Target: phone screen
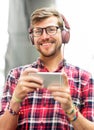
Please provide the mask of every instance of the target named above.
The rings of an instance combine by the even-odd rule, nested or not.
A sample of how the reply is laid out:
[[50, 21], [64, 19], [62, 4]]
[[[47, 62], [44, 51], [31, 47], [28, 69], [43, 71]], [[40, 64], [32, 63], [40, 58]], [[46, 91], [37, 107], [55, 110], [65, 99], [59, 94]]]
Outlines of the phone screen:
[[51, 85], [52, 84], [57, 84], [61, 86], [63, 82], [62, 75], [62, 73], [56, 72], [58, 73], [54, 72], [36, 72], [38, 73], [33, 73], [34, 75], [39, 76], [41, 76], [39, 77], [43, 79], [44, 88], [45, 87], [47, 87]]

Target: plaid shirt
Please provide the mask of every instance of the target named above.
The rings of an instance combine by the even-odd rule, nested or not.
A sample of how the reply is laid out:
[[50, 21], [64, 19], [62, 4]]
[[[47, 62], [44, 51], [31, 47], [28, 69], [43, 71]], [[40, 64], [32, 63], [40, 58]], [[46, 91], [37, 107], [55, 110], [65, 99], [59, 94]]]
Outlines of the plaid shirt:
[[[53, 98], [47, 90], [48, 89], [44, 88], [34, 92], [28, 93], [27, 97], [25, 98], [21, 105], [19, 118], [18, 123], [17, 130], [74, 130], [73, 126], [72, 125], [69, 121], [67, 116], [62, 109], [59, 103], [53, 99]], [[63, 68], [66, 73], [67, 74], [70, 87], [71, 94], [73, 102], [78, 108], [84, 117], [93, 122], [94, 120], [94, 82], [91, 77], [90, 73], [86, 72], [87, 71], [82, 70], [78, 67], [73, 66], [69, 64], [64, 61], [62, 61], [58, 66], [58, 67], [55, 72], [61, 72], [62, 68]], [[39, 71], [48, 72], [47, 68], [44, 66], [40, 59], [37, 60], [37, 61], [30, 65], [22, 66], [11, 70], [9, 74], [8, 75], [2, 99], [2, 108], [1, 115], [2, 115], [7, 106], [7, 105], [11, 98], [14, 90], [16, 86], [22, 70], [29, 67], [39, 68], [41, 70]]]

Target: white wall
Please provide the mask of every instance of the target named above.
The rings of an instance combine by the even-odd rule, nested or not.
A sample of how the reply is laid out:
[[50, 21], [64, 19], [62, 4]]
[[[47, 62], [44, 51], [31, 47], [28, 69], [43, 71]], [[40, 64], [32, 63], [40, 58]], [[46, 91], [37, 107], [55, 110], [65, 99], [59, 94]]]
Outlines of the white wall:
[[65, 56], [68, 60], [71, 63], [80, 66], [80, 67], [89, 71], [94, 74], [94, 46], [93, 48], [94, 44], [94, 17], [93, 13], [94, 11], [94, 7], [93, 0], [56, 0], [57, 5], [57, 9], [62, 13], [63, 13], [70, 25], [71, 29], [71, 36], [70, 41], [68, 45], [66, 45], [65, 50]]
[[7, 0], [3, 0], [1, 1], [0, 2], [0, 95], [1, 95], [4, 82], [4, 74], [3, 76], [4, 70], [4, 64], [5, 66], [4, 59], [5, 53], [7, 45], [8, 39], [7, 26], [8, 28], [8, 13], [9, 1]]

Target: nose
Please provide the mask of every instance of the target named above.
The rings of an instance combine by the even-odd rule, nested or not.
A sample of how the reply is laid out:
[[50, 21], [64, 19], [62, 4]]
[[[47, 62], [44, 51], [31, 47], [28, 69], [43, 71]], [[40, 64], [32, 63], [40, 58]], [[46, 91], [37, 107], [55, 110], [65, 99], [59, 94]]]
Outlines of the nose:
[[43, 29], [43, 31], [41, 37], [44, 39], [49, 37], [49, 35], [47, 33], [46, 29]]

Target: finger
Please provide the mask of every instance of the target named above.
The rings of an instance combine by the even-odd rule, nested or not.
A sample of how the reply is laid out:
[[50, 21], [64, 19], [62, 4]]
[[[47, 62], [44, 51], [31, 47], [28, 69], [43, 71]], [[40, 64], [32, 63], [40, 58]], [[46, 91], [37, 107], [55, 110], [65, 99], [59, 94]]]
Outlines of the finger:
[[42, 84], [39, 84], [35, 82], [24, 82], [26, 81], [20, 83], [22, 88], [23, 86], [27, 88], [31, 88], [32, 90], [32, 88], [37, 89], [38, 88], [42, 88]]
[[64, 88], [66, 87], [57, 87], [51, 86], [47, 88], [51, 93], [55, 93], [56, 94], [60, 92], [61, 94], [63, 92], [62, 96], [65, 92], [65, 94], [70, 94], [70, 90], [69, 87]]
[[21, 74], [24, 75], [29, 75], [30, 73], [34, 73], [38, 72], [38, 69], [29, 67], [30, 68], [27, 68], [23, 70], [22, 70]]
[[42, 85], [32, 82], [21, 81], [23, 82], [19, 82], [15, 90], [17, 96], [19, 97], [19, 95], [22, 99], [22, 96], [20, 95], [25, 95], [29, 92], [31, 92], [39, 89], [42, 88]]
[[24, 82], [22, 81], [30, 82], [34, 82], [41, 85], [43, 84], [43, 81], [40, 77], [29, 75], [25, 76], [21, 76], [19, 79], [19, 82]]
[[31, 87], [29, 88], [36, 88], [34, 89], [38, 88], [42, 88], [43, 86], [43, 80], [40, 79], [36, 77], [30, 78], [31, 77], [27, 78], [26, 77], [28, 76], [24, 76], [24, 78], [19, 80], [18, 83], [19, 86], [21, 87], [25, 86], [23, 87], [29, 87], [27, 88]]
[[63, 91], [53, 91], [52, 94], [54, 96], [65, 98], [68, 98], [66, 99], [70, 98], [70, 93], [66, 91], [62, 92]]

